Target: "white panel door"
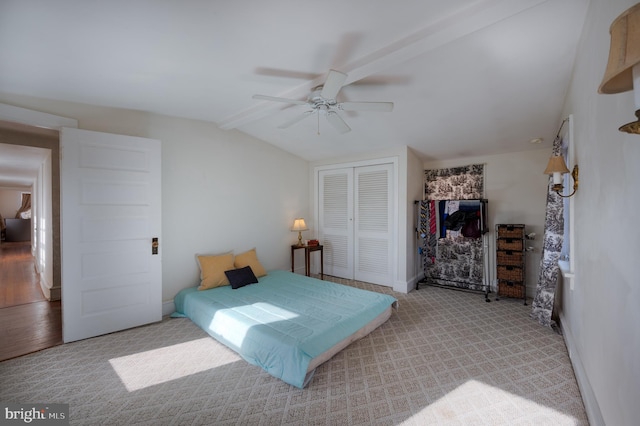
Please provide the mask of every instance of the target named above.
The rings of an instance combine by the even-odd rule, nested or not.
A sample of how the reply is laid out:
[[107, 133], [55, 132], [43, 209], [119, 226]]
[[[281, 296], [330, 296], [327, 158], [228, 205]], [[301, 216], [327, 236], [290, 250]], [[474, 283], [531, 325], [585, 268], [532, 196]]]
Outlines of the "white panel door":
[[60, 140], [61, 161], [62, 297], [63, 327], [63, 341], [70, 342], [162, 320], [161, 249], [152, 249], [152, 238], [161, 238], [161, 141], [135, 137], [107, 134], [63, 127]]
[[353, 280], [353, 168], [334, 170], [324, 170], [319, 172], [319, 238], [324, 247], [324, 274]]
[[392, 246], [394, 229], [392, 179], [392, 164], [382, 164], [354, 168], [355, 178], [355, 204], [354, 247], [355, 253], [354, 276], [356, 280], [388, 286], [393, 286]]

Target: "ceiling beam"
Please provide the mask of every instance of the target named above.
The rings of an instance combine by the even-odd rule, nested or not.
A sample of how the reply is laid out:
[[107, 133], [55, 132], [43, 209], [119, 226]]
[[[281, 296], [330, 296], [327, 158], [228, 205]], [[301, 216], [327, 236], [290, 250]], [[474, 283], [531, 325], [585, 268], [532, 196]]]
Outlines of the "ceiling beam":
[[[410, 35], [375, 51], [342, 67], [339, 71], [349, 74], [344, 84], [347, 85], [402, 63], [504, 20], [550, 0], [481, 0]], [[234, 129], [268, 115], [281, 109], [282, 105], [266, 102], [261, 102], [227, 117], [217, 123], [221, 129]], [[325, 75], [277, 95], [279, 97], [294, 99], [304, 99], [314, 87], [323, 84]]]

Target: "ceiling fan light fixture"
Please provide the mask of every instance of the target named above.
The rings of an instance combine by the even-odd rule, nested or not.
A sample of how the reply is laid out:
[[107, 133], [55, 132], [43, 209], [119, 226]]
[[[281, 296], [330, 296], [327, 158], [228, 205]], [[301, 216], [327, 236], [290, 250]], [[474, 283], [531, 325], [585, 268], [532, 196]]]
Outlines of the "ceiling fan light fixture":
[[[280, 102], [298, 105], [304, 104], [312, 110], [306, 112], [300, 117], [296, 117], [277, 127], [282, 128], [287, 128], [315, 112], [318, 112], [318, 120], [321, 112], [326, 114], [328, 122], [341, 134], [348, 133], [351, 129], [335, 110], [348, 111], [370, 111], [389, 112], [393, 110], [394, 103], [390, 102], [338, 102], [336, 98], [348, 75], [335, 70], [330, 70], [324, 84], [314, 87], [312, 91], [308, 96], [306, 101], [302, 101], [263, 95], [254, 95], [253, 98], [257, 99]], [[318, 121], [318, 135], [319, 133], [319, 123]]]

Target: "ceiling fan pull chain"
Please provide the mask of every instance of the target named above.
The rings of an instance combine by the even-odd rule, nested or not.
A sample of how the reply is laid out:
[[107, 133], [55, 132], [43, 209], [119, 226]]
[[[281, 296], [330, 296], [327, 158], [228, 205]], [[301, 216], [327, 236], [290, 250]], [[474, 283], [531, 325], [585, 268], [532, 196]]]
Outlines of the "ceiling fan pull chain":
[[323, 85], [316, 86], [308, 96], [306, 101], [300, 100], [254, 94], [253, 99], [281, 102], [296, 105], [305, 105], [312, 109], [299, 117], [296, 117], [277, 127], [280, 128], [286, 128], [296, 123], [316, 111], [318, 113], [317, 122], [317, 135], [320, 136], [320, 110], [324, 113], [330, 125], [334, 127], [341, 134], [351, 131], [350, 127], [346, 123], [335, 110], [346, 111], [376, 111], [389, 112], [393, 110], [393, 102], [346, 102], [338, 103], [336, 99], [339, 92], [346, 80], [347, 75], [341, 72], [334, 70], [330, 70]]

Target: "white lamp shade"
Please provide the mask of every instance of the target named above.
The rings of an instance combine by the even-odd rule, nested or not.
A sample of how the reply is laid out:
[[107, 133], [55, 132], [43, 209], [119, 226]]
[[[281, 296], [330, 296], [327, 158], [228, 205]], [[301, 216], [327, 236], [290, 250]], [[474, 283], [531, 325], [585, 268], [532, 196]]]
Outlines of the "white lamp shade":
[[304, 231], [308, 230], [308, 228], [303, 218], [296, 218], [294, 221], [293, 228], [292, 226], [291, 231], [295, 231], [299, 232], [300, 231]]

